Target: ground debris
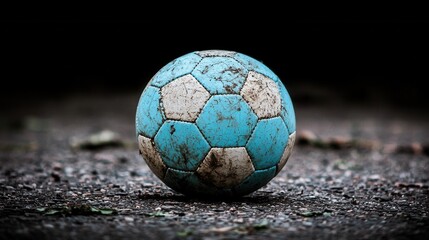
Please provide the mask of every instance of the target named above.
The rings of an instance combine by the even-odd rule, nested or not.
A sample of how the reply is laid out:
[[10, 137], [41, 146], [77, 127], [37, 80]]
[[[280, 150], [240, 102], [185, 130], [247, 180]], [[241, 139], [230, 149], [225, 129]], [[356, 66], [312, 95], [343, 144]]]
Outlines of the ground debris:
[[423, 152], [423, 147], [420, 143], [416, 142], [412, 142], [412, 143], [405, 145], [398, 145], [396, 149], [396, 152], [399, 153], [418, 154], [424, 153]]
[[352, 148], [363, 149], [367, 149], [374, 150], [381, 149], [382, 145], [380, 142], [372, 140], [354, 139], [349, 138], [341, 136], [335, 136], [327, 138], [322, 138], [318, 136], [310, 130], [302, 130], [297, 136], [297, 145], [307, 146], [306, 145], [324, 149], [347, 149]]
[[305, 211], [303, 212], [298, 212], [297, 214], [304, 217], [311, 217], [320, 216], [324, 214], [324, 212], [320, 211]]
[[117, 211], [115, 209], [107, 208], [97, 208], [90, 205], [84, 204], [67, 204], [63, 206], [51, 207], [45, 207], [37, 208], [36, 211], [45, 215], [61, 215], [65, 216], [80, 215], [110, 215], [117, 214]]
[[[106, 106], [107, 110], [96, 116], [64, 111], [71, 108], [52, 108], [48, 131], [16, 129], [0, 132], [0, 239], [31, 239], [40, 238], [67, 239], [71, 237], [79, 239], [150, 239], [359, 239], [426, 239], [429, 233], [429, 187], [429, 162], [427, 141], [429, 121], [408, 122], [397, 118], [397, 111], [388, 118], [376, 119], [365, 108], [362, 115], [369, 120], [348, 119], [344, 114], [334, 118], [317, 109], [297, 109], [300, 119], [297, 134], [303, 129], [312, 130], [314, 140], [321, 139], [320, 147], [309, 144], [303, 146], [298, 143], [286, 166], [265, 186], [250, 195], [225, 201], [189, 198], [170, 189], [157, 178], [139, 155], [132, 122], [135, 109], [127, 110], [123, 107], [135, 104], [137, 94], [120, 103], [120, 112], [110, 112], [112, 103], [104, 104], [108, 99], [103, 98], [93, 109]], [[92, 133], [97, 133], [100, 126], [120, 134], [123, 143], [134, 142], [134, 147], [105, 148], [89, 151], [82, 147], [70, 148], [70, 136], [79, 136], [86, 140]], [[397, 150], [398, 146], [409, 145], [414, 142], [421, 143], [422, 153], [406, 150]], [[350, 121], [356, 121], [356, 131], [349, 129], [354, 124]], [[361, 110], [349, 109], [355, 116]], [[400, 126], [403, 131], [395, 131], [396, 125]], [[379, 142], [365, 141], [361, 139], [374, 139]], [[316, 114], [324, 117], [310, 118]]]
[[260, 221], [252, 224], [242, 225], [228, 226], [222, 227], [212, 228], [205, 230], [200, 231], [203, 233], [215, 233], [217, 234], [234, 233], [246, 235], [254, 233], [254, 232], [264, 230], [269, 228], [269, 223], [267, 219], [263, 219]]
[[93, 134], [83, 138], [72, 138], [70, 143], [73, 148], [92, 150], [108, 147], [122, 147], [126, 145], [124, 141], [120, 138], [118, 134], [112, 131], [108, 130], [103, 130], [103, 131], [96, 133]]
[[424, 184], [420, 182], [414, 183], [398, 182], [396, 182], [395, 185], [395, 187], [402, 188], [428, 188], [429, 186]]
[[165, 212], [159, 211], [155, 211], [157, 212], [145, 213], [144, 214], [145, 216], [154, 217], [168, 217], [172, 215], [170, 214]]
[[193, 233], [193, 231], [186, 229], [185, 230], [179, 231], [176, 233], [176, 236], [182, 238], [191, 236]]
[[303, 130], [297, 134], [297, 144], [303, 146], [310, 146], [323, 149], [339, 149], [337, 150], [346, 149], [376, 150], [381, 151], [384, 153], [390, 153], [417, 154], [415, 155], [422, 154], [429, 155], [429, 145], [425, 145], [418, 142], [411, 142], [406, 144], [383, 143], [377, 140], [361, 139], [357, 139], [349, 138], [342, 136], [334, 136], [327, 138], [323, 138], [318, 136], [310, 130]]

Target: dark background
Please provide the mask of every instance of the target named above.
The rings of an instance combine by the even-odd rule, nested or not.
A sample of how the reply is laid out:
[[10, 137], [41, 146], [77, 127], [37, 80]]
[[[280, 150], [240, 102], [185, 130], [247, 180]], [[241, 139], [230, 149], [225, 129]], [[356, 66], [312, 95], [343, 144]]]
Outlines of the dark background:
[[[177, 239], [184, 235], [188, 239], [215, 238], [276, 239], [428, 239], [429, 110], [427, 105], [428, 55], [428, 19], [421, 17], [347, 17], [303, 17], [299, 18], [285, 17], [285, 12], [278, 14], [261, 10], [235, 12], [218, 1], [203, 2], [210, 7], [217, 4], [224, 12], [178, 11], [162, 0], [169, 10], [181, 13], [172, 17], [161, 8], [153, 10], [153, 17], [147, 16], [152, 10], [141, 8], [141, 17], [4, 17], [0, 23], [0, 84], [0, 239], [106, 239]], [[297, 117], [297, 143], [291, 159], [271, 184], [249, 197], [232, 201], [202, 201], [174, 194], [156, 179], [138, 155], [134, 121], [138, 97], [147, 82], [159, 69], [170, 61], [188, 52], [204, 49], [222, 49], [239, 51], [262, 61], [281, 77], [292, 97]], [[119, 215], [106, 216], [94, 215], [93, 208], [118, 209]], [[103, 129], [117, 133], [120, 138], [106, 139], [99, 134]], [[51, 216], [50, 210], [60, 211], [63, 216]], [[270, 1], [257, 1], [258, 8]]]
[[195, 50], [217, 49], [232, 50], [244, 53], [262, 61], [276, 73], [287, 86], [292, 96], [303, 102], [311, 102], [314, 89], [328, 89], [331, 95], [337, 95], [344, 101], [354, 103], [377, 101], [390, 102], [400, 107], [408, 108], [425, 107], [426, 88], [422, 84], [427, 81], [428, 17], [403, 17], [379, 18], [359, 17], [339, 18], [325, 17], [285, 18], [281, 16], [264, 16], [264, 19], [232, 17], [222, 21], [215, 19], [182, 18], [178, 17], [166, 20], [158, 18], [80, 17], [10, 17], [2, 20], [2, 77], [1, 98], [9, 107], [16, 103], [41, 99], [57, 99], [74, 94], [84, 94], [141, 91], [148, 80], [164, 65], [175, 58]]

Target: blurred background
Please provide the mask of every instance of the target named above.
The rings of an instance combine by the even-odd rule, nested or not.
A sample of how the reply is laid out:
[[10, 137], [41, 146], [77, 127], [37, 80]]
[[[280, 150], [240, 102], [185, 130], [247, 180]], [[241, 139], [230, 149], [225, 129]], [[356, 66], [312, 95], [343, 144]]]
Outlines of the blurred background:
[[[233, 237], [241, 236], [244, 228], [255, 238], [271, 232], [278, 237], [325, 236], [341, 238], [386, 239], [427, 239], [428, 220], [429, 116], [426, 83], [428, 79], [428, 18], [407, 16], [385, 17], [287, 17], [286, 8], [259, 1], [256, 10], [236, 9], [216, 2], [209, 2], [208, 11], [176, 11], [176, 16], [169, 15], [161, 8], [142, 8], [140, 17], [58, 17], [54, 16], [34, 17], [1, 17], [0, 126], [0, 236], [43, 239], [60, 236], [110, 236], [134, 239], [126, 236], [157, 236], [187, 237], [199, 239], [198, 231], [220, 226], [244, 226], [230, 228]], [[292, 97], [297, 119], [297, 144], [287, 166], [269, 186], [246, 204], [237, 204], [234, 211], [223, 202], [217, 206], [172, 198], [171, 192], [154, 177], [138, 153], [135, 129], [135, 112], [140, 94], [153, 75], [170, 61], [189, 52], [210, 49], [232, 50], [243, 53], [263, 62], [280, 77]], [[120, 211], [117, 216], [106, 217], [94, 216], [52, 217], [38, 210], [70, 203], [82, 203], [77, 214], [94, 214], [92, 207], [107, 207]], [[254, 224], [268, 219], [270, 225]]]
[[157, 19], [151, 18], [93, 17], [11, 17], [2, 19], [2, 76], [1, 99], [5, 108], [14, 111], [19, 107], [38, 100], [56, 100], [75, 94], [100, 94], [124, 92], [141, 92], [148, 80], [165, 64], [177, 57], [195, 50], [220, 49], [242, 52], [264, 62], [282, 79], [295, 101], [303, 103], [319, 103], [345, 102], [353, 104], [392, 104], [396, 107], [408, 109], [425, 109], [426, 90], [422, 85], [428, 78], [427, 67], [428, 39], [427, 35], [428, 17], [401, 17], [379, 18], [359, 17], [339, 18], [325, 17], [287, 18], [272, 16], [265, 19], [229, 19], [225, 21], [201, 20], [201, 26], [193, 24], [195, 19], [179, 18], [164, 22]]

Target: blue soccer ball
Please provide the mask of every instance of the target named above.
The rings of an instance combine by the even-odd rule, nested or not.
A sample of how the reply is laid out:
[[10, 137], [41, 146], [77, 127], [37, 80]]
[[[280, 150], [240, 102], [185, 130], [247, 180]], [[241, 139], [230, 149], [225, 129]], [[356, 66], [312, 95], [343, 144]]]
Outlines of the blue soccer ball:
[[249, 194], [267, 184], [285, 165], [291, 153], [295, 139], [295, 115], [291, 99], [281, 80], [264, 64], [246, 55], [231, 51], [210, 50], [189, 53], [170, 62], [156, 73], [143, 91], [138, 104], [136, 116], [136, 128], [140, 153], [154, 174], [171, 188], [184, 194], [202, 197], [234, 197]]

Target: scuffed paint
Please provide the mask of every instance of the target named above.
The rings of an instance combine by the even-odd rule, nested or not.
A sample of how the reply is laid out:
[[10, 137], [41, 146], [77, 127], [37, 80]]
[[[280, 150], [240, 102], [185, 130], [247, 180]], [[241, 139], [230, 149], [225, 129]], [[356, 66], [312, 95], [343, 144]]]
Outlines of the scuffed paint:
[[219, 188], [230, 188], [236, 186], [241, 182], [255, 170], [252, 164], [252, 162], [244, 147], [237, 148], [212, 148], [199, 167], [198, 166], [197, 172], [198, 176], [205, 182], [213, 185]]
[[206, 50], [204, 51], [200, 51], [196, 52], [199, 56], [204, 57], [235, 57], [233, 56], [237, 53], [232, 51], [218, 50]]
[[177, 78], [183, 76], [192, 72], [196, 65], [200, 62], [202, 58], [198, 55], [194, 53], [189, 53], [172, 61], [158, 71], [152, 79], [149, 84], [160, 88], [165, 85]]
[[260, 120], [254, 130], [250, 139], [246, 146], [248, 152], [252, 159], [254, 165], [256, 170], [269, 168], [275, 166], [280, 160], [284, 150], [287, 144], [288, 137], [288, 132], [286, 127], [284, 123], [280, 117], [274, 117], [276, 118], [264, 119]]
[[282, 81], [264, 64], [246, 55], [230, 51], [216, 50], [194, 52], [180, 57], [166, 65], [153, 77], [141, 96], [137, 109], [136, 122], [140, 152], [152, 171], [171, 188], [185, 194], [197, 196], [230, 197], [248, 194], [267, 184], [284, 166], [290, 156], [295, 140], [295, 115], [291, 99]]
[[251, 132], [257, 122], [257, 117], [245, 101], [238, 95], [219, 95], [211, 97], [205, 106], [196, 122], [197, 125], [212, 147], [240, 147], [245, 146], [246, 143], [251, 134]]
[[237, 186], [233, 188], [233, 191], [238, 195], [245, 195], [250, 193], [254, 191], [254, 189], [258, 189], [264, 186], [275, 176], [276, 172], [276, 166], [270, 168], [261, 170], [256, 170], [241, 183]]
[[273, 72], [265, 65], [261, 62], [251, 57], [241, 53], [237, 53], [234, 55], [234, 59], [236, 60], [246, 68], [250, 71], [254, 71], [264, 75], [273, 80], [276, 82], [280, 81], [279, 80], [278, 76]]
[[191, 122], [196, 120], [201, 110], [206, 102], [210, 97], [210, 95], [207, 91], [192, 75], [188, 74], [177, 79], [173, 81], [162, 87], [161, 91], [162, 99], [162, 103], [164, 110], [165, 115], [167, 119], [179, 120]]
[[192, 72], [192, 75], [212, 94], [238, 94], [244, 82], [248, 72], [246, 68], [245, 68], [235, 60], [233, 58], [225, 57], [206, 57], [200, 62]]
[[274, 117], [278, 116], [281, 110], [281, 102], [280, 93], [277, 84], [271, 79], [257, 72], [251, 71], [248, 75], [245, 83], [241, 91], [241, 95], [251, 107], [256, 114], [260, 118], [267, 118]]
[[153, 141], [149, 138], [139, 135], [138, 137], [139, 149], [142, 156], [145, 161], [149, 167], [152, 171], [158, 178], [163, 179], [165, 174], [166, 169], [167, 169], [161, 158], [160, 154], [156, 151]]
[[210, 149], [209, 145], [193, 122], [191, 123], [176, 121], [166, 120], [156, 135], [154, 139], [156, 147], [160, 153], [162, 159], [167, 166], [175, 169], [189, 171], [196, 170], [198, 166]]
[[163, 116], [160, 105], [160, 97], [159, 89], [151, 86], [148, 86], [145, 90], [141, 96], [138, 104], [136, 116], [136, 126], [137, 134], [141, 134], [147, 137], [153, 137], [161, 126], [163, 122]]
[[211, 184], [206, 184], [197, 176], [196, 172], [191, 172], [178, 170], [169, 168], [167, 169], [165, 177], [163, 181], [174, 190], [189, 195], [193, 196], [214, 197], [228, 197], [232, 196], [230, 189], [222, 188], [218, 188]]
[[293, 133], [289, 135], [288, 142], [280, 161], [277, 165], [277, 173], [281, 171], [281, 170], [286, 164], [292, 152], [296, 137], [296, 132], [293, 132]]
[[293, 106], [292, 101], [285, 87], [282, 82], [277, 82], [278, 86], [279, 86], [282, 103], [281, 112], [280, 114], [289, 130], [289, 134], [290, 134], [296, 131], [296, 125], [295, 112]]

